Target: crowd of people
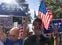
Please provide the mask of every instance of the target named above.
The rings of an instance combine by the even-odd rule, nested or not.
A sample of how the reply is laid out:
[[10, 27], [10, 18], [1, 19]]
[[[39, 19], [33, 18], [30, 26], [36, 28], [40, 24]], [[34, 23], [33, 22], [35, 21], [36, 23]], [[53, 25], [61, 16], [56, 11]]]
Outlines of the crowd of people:
[[[31, 35], [32, 33], [30, 33], [30, 35], [27, 35], [27, 33], [23, 33], [24, 35], [23, 38], [21, 38], [19, 37], [19, 33], [20, 31], [19, 30], [21, 29], [19, 27], [14, 27], [12, 29], [9, 30], [7, 35], [3, 31], [2, 29], [0, 29], [0, 45], [54, 45], [54, 39], [53, 36], [50, 37], [48, 37], [44, 35], [43, 30], [44, 30], [44, 27], [43, 27], [42, 20], [39, 19], [39, 18], [37, 18], [34, 20], [32, 25], [33, 25], [33, 28], [32, 29], [34, 31], [35, 34], [34, 35]], [[29, 33], [28, 34], [29, 34]]]

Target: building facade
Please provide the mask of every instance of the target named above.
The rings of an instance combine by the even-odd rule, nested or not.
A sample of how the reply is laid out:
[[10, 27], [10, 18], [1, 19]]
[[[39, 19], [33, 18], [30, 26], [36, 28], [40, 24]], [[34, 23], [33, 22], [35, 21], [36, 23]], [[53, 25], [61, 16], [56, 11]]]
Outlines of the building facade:
[[24, 29], [27, 27], [28, 21], [29, 16], [28, 15], [29, 7], [28, 9], [28, 4], [25, 3], [25, 0], [22, 1], [18, 0], [16, 1], [21, 3], [17, 4], [13, 4], [3, 3], [0, 4], [0, 25], [3, 29], [4, 27], [4, 31], [7, 30], [8, 30], [14, 26], [14, 22], [18, 22], [18, 25], [23, 25]]

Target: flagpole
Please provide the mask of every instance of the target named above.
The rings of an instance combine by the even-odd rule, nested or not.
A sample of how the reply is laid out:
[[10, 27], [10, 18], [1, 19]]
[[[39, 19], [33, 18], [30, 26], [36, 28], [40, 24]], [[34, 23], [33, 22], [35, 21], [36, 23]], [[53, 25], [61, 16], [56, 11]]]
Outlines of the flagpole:
[[35, 9], [34, 12], [34, 18], [37, 18]]

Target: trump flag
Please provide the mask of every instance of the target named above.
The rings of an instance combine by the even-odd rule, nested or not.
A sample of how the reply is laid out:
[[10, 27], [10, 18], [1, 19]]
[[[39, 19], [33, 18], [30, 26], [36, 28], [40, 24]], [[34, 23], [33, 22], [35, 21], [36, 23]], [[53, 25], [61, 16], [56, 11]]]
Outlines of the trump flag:
[[41, 0], [41, 3], [40, 3], [38, 15], [40, 19], [41, 19], [46, 30], [47, 29], [48, 29], [51, 19], [52, 21], [53, 14], [52, 16], [52, 11], [47, 7], [46, 6], [44, 2], [44, 0]]

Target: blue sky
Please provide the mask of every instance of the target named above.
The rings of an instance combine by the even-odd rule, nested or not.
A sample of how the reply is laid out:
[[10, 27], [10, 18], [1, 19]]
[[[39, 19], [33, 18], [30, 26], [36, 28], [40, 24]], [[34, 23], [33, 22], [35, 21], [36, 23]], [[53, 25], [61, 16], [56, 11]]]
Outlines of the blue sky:
[[[38, 12], [39, 6], [39, 0], [27, 0], [28, 5], [29, 3], [29, 7], [31, 15], [31, 16], [33, 19], [33, 20], [30, 21], [33, 21], [34, 20], [34, 10], [37, 12]], [[32, 24], [27, 25], [29, 26], [29, 32], [33, 32], [32, 27]], [[35, 33], [33, 33], [33, 34], [34, 34]], [[32, 22], [31, 22], [31, 23], [32, 23]]]
[[39, 1], [37, 0], [27, 0], [27, 1], [29, 4], [29, 8], [34, 10], [38, 10], [38, 5]]
[[39, 7], [39, 0], [26, 0], [29, 5], [29, 7], [32, 18], [34, 17], [34, 9], [36, 11], [36, 15], [37, 14]]

